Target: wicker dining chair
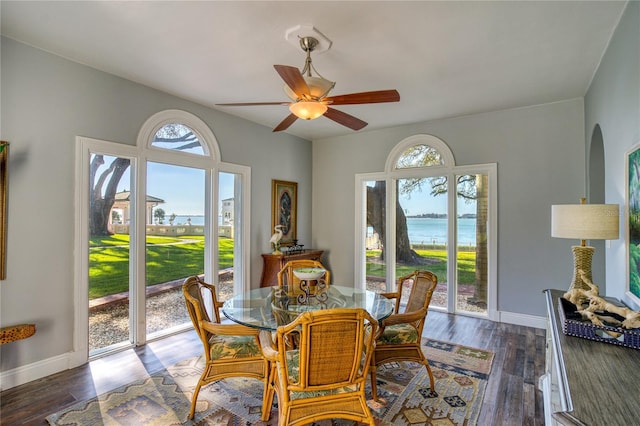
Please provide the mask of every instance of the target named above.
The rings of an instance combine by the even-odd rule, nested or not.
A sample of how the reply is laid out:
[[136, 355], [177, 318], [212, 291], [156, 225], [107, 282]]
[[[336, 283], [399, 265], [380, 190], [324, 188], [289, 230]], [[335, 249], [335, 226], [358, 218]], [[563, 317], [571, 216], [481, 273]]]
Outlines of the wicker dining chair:
[[315, 260], [304, 259], [294, 260], [287, 262], [277, 274], [278, 286], [281, 287], [288, 286], [290, 294], [298, 294], [302, 292], [300, 288], [300, 280], [294, 275], [293, 270], [299, 268], [308, 268], [312, 267], [317, 268], [322, 268], [326, 271], [323, 277], [324, 283], [328, 287], [330, 283], [330, 271], [325, 268], [321, 262]]
[[[437, 283], [437, 276], [431, 272], [422, 270], [418, 270], [397, 279], [397, 291], [382, 294], [389, 299], [395, 299], [395, 308], [393, 314], [380, 322], [379, 336], [377, 338], [370, 371], [371, 377], [372, 397], [377, 401], [376, 367], [390, 362], [403, 361], [412, 361], [425, 365], [429, 376], [431, 392], [435, 392], [435, 381], [429, 363], [424, 354], [421, 347], [421, 340], [430, 302]], [[408, 286], [410, 290], [407, 300], [403, 300], [403, 290]]]
[[[262, 418], [266, 421], [270, 417], [271, 403], [266, 406], [266, 397], [269, 391], [268, 382], [270, 368], [267, 360], [263, 357], [258, 337], [259, 330], [237, 324], [221, 324], [219, 309], [222, 305], [217, 299], [214, 285], [205, 283], [199, 276], [191, 276], [186, 279], [182, 287], [187, 308], [195, 329], [201, 340], [204, 348], [205, 366], [193, 394], [189, 416], [189, 419], [193, 419], [199, 392], [202, 386], [230, 377], [248, 377], [260, 380], [264, 383]], [[212, 321], [205, 307], [205, 294], [211, 298], [215, 321]]]
[[[324, 419], [343, 418], [374, 425], [374, 420], [366, 403], [365, 385], [378, 323], [363, 309], [336, 308], [302, 313], [290, 324], [277, 328], [275, 343], [269, 331], [260, 332], [263, 354], [271, 363], [270, 391], [267, 404], [272, 404], [274, 390], [278, 398], [279, 426], [308, 424]], [[287, 343], [292, 336], [296, 335], [300, 345], [295, 349], [289, 350]]]

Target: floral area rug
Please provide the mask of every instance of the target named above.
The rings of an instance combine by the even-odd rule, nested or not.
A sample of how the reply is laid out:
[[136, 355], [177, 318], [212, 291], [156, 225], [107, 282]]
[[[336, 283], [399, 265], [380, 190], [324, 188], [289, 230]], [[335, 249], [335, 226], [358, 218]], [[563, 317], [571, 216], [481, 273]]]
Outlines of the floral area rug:
[[[263, 384], [256, 379], [230, 378], [201, 388], [194, 421], [187, 420], [192, 392], [202, 371], [203, 361], [201, 357], [195, 357], [178, 363], [147, 378], [137, 381], [94, 398], [74, 405], [46, 418], [51, 425], [151, 425], [166, 426], [173, 425], [268, 426], [277, 425], [277, 398], [275, 398], [269, 422], [260, 421]], [[430, 391], [427, 370], [418, 364], [409, 362], [390, 363], [380, 366], [377, 370], [379, 402], [368, 401], [377, 424], [382, 426], [453, 425], [476, 425], [494, 355], [492, 352], [429, 339], [423, 339], [423, 349], [430, 362], [436, 382], [436, 394]], [[352, 421], [337, 419], [314, 424], [318, 426], [339, 426], [354, 425]], [[371, 397], [369, 385], [367, 385], [367, 397]]]

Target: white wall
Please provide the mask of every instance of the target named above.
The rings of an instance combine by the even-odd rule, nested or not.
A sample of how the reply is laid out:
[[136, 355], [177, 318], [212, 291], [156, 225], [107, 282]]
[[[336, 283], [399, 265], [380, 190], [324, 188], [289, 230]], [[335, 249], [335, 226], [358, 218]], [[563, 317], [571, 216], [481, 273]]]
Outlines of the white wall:
[[1, 138], [10, 142], [7, 280], [0, 282], [1, 326], [35, 322], [38, 330], [32, 338], [0, 346], [1, 371], [59, 357], [58, 362], [64, 363], [64, 355], [72, 350], [74, 258], [74, 157], [75, 137], [79, 135], [133, 145], [142, 124], [153, 114], [166, 109], [183, 109], [196, 115], [207, 123], [217, 138], [223, 161], [252, 167], [251, 234], [251, 283], [258, 286], [262, 267], [261, 253], [271, 250], [268, 243], [271, 233], [271, 179], [278, 179], [299, 182], [298, 236], [303, 243], [311, 240], [311, 229], [311, 142], [282, 133], [274, 134], [270, 128], [257, 125], [66, 60], [2, 37], [1, 52]]
[[351, 282], [354, 278], [354, 207], [355, 203], [354, 174], [383, 171], [387, 155], [394, 146], [408, 136], [422, 133], [436, 135], [450, 146], [457, 165], [498, 163], [498, 311], [543, 317], [545, 308], [542, 290], [548, 288], [568, 288], [572, 278], [573, 264], [571, 248], [577, 241], [550, 238], [550, 213], [552, 204], [579, 202], [585, 191], [583, 102], [580, 98], [556, 103], [435, 121], [313, 141], [313, 210], [325, 213], [314, 216], [312, 228], [314, 246], [328, 251], [329, 264], [334, 282]]
[[[600, 126], [605, 152], [605, 186], [606, 202], [619, 204], [624, 212], [626, 182], [625, 178], [626, 154], [633, 146], [640, 143], [640, 2], [632, 1], [627, 6], [585, 98], [585, 131], [587, 139], [587, 153], [596, 126]], [[600, 285], [601, 294], [621, 299], [633, 306], [640, 308], [625, 296], [628, 271], [626, 261], [626, 236], [623, 215], [621, 222], [620, 240], [611, 241], [611, 247], [606, 249], [606, 285]]]

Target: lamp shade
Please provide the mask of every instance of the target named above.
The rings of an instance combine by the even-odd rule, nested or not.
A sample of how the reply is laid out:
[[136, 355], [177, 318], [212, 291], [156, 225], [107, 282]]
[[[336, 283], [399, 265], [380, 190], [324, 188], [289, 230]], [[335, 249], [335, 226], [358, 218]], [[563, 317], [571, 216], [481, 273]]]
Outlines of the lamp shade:
[[290, 105], [290, 111], [299, 118], [307, 120], [315, 119], [323, 115], [328, 109], [327, 105], [321, 102], [315, 101], [299, 101]]
[[618, 239], [619, 235], [619, 205], [615, 204], [568, 204], [564, 205], [552, 205], [552, 237], [577, 239], [581, 240], [600, 239]]

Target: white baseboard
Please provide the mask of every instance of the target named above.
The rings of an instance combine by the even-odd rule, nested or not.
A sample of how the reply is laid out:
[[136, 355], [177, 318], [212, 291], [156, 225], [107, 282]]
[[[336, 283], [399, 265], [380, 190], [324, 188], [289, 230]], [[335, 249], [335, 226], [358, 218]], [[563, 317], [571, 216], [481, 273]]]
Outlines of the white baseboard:
[[536, 316], [509, 312], [499, 311], [499, 322], [507, 323], [517, 325], [532, 327], [542, 329], [546, 329], [547, 323], [547, 317], [542, 317]]
[[4, 390], [45, 377], [52, 374], [69, 369], [72, 365], [73, 353], [67, 353], [30, 364], [18, 367], [11, 370], [3, 371], [0, 375], [0, 390]]

